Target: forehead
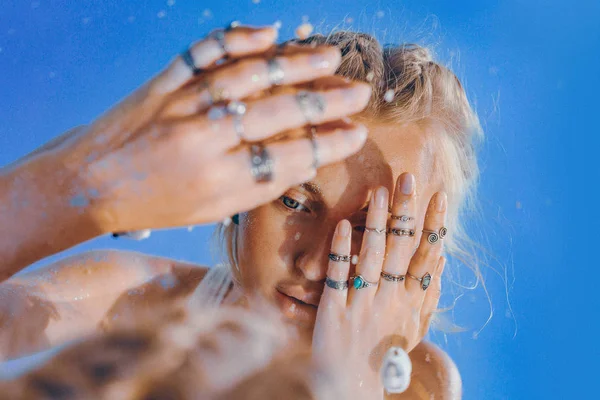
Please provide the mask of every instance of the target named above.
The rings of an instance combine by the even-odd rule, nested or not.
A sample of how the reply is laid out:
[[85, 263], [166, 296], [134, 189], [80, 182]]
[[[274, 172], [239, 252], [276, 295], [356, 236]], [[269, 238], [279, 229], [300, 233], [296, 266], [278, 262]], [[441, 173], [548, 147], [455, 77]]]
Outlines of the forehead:
[[354, 203], [365, 203], [368, 199], [370, 191], [379, 186], [386, 186], [392, 194], [394, 185], [399, 175], [408, 171], [416, 176], [417, 190], [421, 193], [432, 192], [438, 181], [434, 175], [435, 147], [434, 132], [432, 127], [415, 123], [402, 124], [387, 124], [367, 122], [366, 125], [369, 131], [369, 138], [361, 151], [342, 162], [325, 167], [320, 170], [314, 181], [322, 187], [323, 195], [330, 201], [337, 204], [342, 200], [346, 204], [350, 199]]

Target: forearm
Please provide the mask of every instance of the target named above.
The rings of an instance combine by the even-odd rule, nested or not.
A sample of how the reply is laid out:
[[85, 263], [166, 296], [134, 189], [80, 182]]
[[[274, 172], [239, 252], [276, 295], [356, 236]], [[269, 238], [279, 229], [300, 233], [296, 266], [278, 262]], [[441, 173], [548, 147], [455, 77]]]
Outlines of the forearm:
[[60, 170], [59, 163], [49, 162], [52, 158], [42, 152], [34, 156], [28, 156], [20, 162], [0, 170], [0, 261], [0, 281], [4, 281], [22, 269], [34, 262], [88, 240], [103, 233], [94, 222], [85, 202], [77, 202], [77, 192], [70, 172]]

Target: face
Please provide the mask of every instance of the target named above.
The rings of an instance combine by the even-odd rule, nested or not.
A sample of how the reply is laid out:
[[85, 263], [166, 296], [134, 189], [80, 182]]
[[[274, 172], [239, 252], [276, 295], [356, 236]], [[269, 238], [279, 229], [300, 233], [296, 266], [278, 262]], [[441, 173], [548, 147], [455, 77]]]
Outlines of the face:
[[412, 123], [404, 126], [366, 122], [370, 137], [361, 151], [345, 161], [322, 168], [312, 181], [290, 189], [280, 198], [240, 216], [239, 232], [237, 246], [241, 283], [246, 293], [257, 293], [273, 301], [287, 319], [308, 332], [312, 331], [328, 265], [328, 256], [336, 224], [343, 219], [348, 219], [353, 227], [352, 254], [359, 254], [370, 196], [378, 186], [385, 186], [392, 194], [397, 178], [404, 172], [415, 174], [419, 213], [415, 216], [417, 227], [422, 226], [427, 205], [433, 194], [443, 188], [434, 167], [436, 149], [434, 137], [441, 133], [431, 126], [426, 127]]

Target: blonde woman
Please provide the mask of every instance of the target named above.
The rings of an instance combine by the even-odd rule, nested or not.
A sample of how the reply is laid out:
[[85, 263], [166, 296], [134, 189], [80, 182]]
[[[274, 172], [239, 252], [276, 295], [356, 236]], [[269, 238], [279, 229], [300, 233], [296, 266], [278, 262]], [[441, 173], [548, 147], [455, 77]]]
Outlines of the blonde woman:
[[[277, 33], [271, 28], [258, 29], [236, 26], [209, 36], [174, 61], [171, 66], [92, 125], [69, 133], [5, 170], [2, 197], [6, 197], [1, 251], [6, 278], [30, 263], [98, 235], [217, 221], [232, 215], [231, 222], [218, 227], [229, 263], [211, 269], [142, 254], [102, 250], [70, 257], [36, 271], [12, 277], [1, 286], [7, 300], [4, 306], [3, 351], [9, 359], [73, 340], [100, 328], [107, 329], [170, 301], [185, 299], [190, 305], [229, 304], [251, 307], [256, 298], [269, 299], [312, 345], [316, 358], [340, 368], [351, 365], [347, 380], [363, 398], [384, 398], [379, 373], [382, 356], [391, 345], [409, 351], [413, 366], [412, 381], [408, 391], [393, 398], [460, 398], [460, 377], [452, 361], [434, 345], [423, 341], [439, 298], [445, 251], [461, 253], [463, 211], [473, 197], [478, 174], [475, 145], [482, 131], [457, 76], [433, 60], [425, 47], [405, 45], [383, 49], [371, 35], [341, 32], [272, 47]], [[19, 199], [28, 199], [28, 208], [20, 207]]]

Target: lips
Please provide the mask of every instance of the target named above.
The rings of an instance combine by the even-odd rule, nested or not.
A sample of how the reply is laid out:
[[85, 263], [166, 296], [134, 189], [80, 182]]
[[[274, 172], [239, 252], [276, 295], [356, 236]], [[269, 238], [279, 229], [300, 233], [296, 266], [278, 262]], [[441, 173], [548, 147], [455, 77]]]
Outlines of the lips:
[[289, 287], [278, 287], [277, 290], [281, 293], [298, 301], [303, 304], [310, 305], [308, 306], [318, 307], [320, 300], [322, 292], [311, 291], [307, 291], [303, 288], [298, 286], [291, 286]]
[[284, 316], [289, 319], [308, 326], [312, 325], [316, 319], [317, 307], [314, 295], [308, 296], [308, 293], [295, 294], [302, 298], [300, 299], [292, 295], [288, 289], [277, 288], [275, 291], [275, 298], [276, 302]]

